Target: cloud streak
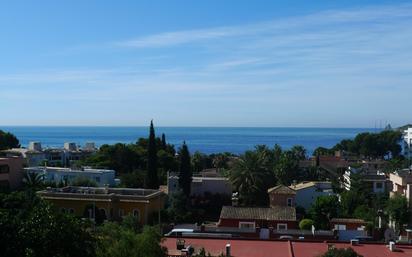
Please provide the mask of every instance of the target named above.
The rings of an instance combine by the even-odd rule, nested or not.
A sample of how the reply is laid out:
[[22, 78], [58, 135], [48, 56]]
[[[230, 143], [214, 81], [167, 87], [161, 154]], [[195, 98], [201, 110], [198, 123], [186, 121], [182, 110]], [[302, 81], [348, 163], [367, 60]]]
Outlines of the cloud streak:
[[[247, 124], [258, 111], [262, 117], [267, 117], [265, 124], [286, 126], [299, 123], [299, 118], [306, 121], [308, 113], [317, 115], [317, 121], [324, 120], [320, 125], [327, 126], [330, 120], [336, 121], [338, 117], [352, 118], [356, 116], [356, 121], [364, 120], [356, 126], [373, 126], [373, 121], [382, 118], [399, 123], [409, 115], [408, 96], [402, 92], [411, 92], [412, 74], [412, 50], [410, 46], [412, 39], [412, 4], [370, 7], [341, 11], [329, 11], [309, 15], [243, 25], [164, 32], [105, 44], [98, 57], [117, 58], [120, 53], [128, 57], [115, 63], [86, 68], [56, 68], [6, 74], [0, 74], [0, 95], [6, 95], [10, 103], [22, 97], [16, 91], [25, 89], [30, 92], [23, 100], [32, 102], [35, 97], [43, 99], [60, 99], [65, 103], [77, 103], [78, 109], [93, 104], [100, 108], [108, 108], [108, 118], [124, 111], [136, 113], [151, 112], [150, 116], [171, 119], [163, 113], [173, 108], [174, 112], [172, 116], [181, 121], [200, 113], [205, 114], [197, 120], [207, 120], [214, 124], [225, 121], [233, 112], [233, 124]], [[285, 109], [294, 120], [287, 120]], [[106, 45], [111, 45], [113, 52], [109, 51]], [[328, 126], [340, 126], [336, 123]], [[83, 58], [88, 58], [87, 52]]]

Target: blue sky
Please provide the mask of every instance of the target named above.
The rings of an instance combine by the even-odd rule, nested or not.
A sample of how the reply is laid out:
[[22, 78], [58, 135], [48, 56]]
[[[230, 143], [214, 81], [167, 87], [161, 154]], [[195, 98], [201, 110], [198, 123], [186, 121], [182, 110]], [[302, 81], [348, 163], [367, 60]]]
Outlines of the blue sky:
[[197, 1], [0, 1], [0, 125], [146, 125], [152, 117], [158, 126], [256, 126], [337, 127], [373, 127], [377, 124], [388, 122], [396, 126], [412, 121], [411, 103], [412, 83], [412, 5], [406, 1], [262, 1], [227, 1], [219, 0]]

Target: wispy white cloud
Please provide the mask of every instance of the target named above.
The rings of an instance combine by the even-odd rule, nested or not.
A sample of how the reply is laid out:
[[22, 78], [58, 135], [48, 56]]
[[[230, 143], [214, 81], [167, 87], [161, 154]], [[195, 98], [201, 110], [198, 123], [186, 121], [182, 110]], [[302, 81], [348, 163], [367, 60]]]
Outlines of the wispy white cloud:
[[[108, 108], [107, 115], [113, 117], [127, 106], [127, 111], [139, 114], [153, 111], [152, 117], [160, 116], [172, 109], [177, 120], [184, 120], [188, 116], [193, 118], [197, 112], [215, 124], [227, 118], [232, 113], [239, 118], [235, 122], [247, 122], [258, 113], [268, 118], [267, 124], [278, 125], [296, 124], [301, 119], [307, 121], [307, 115], [316, 113], [326, 123], [338, 116], [347, 117], [356, 112], [357, 121], [363, 118], [366, 122], [357, 126], [367, 126], [367, 122], [384, 117], [389, 120], [396, 116], [398, 121], [409, 115], [408, 96], [403, 93], [411, 91], [412, 50], [410, 46], [412, 39], [412, 5], [398, 5], [360, 8], [355, 10], [321, 12], [310, 15], [244, 25], [165, 32], [112, 43], [105, 43], [100, 55], [114, 57], [121, 53], [130, 56], [127, 61], [109, 65], [95, 65], [96, 67], [65, 69], [56, 68], [9, 74], [0, 74], [0, 94], [10, 102], [22, 100], [22, 95], [15, 91], [23, 89], [31, 92], [25, 95], [24, 101], [33, 102], [37, 99], [52, 99], [66, 103], [75, 103], [78, 108], [94, 104], [100, 108]], [[286, 108], [294, 120], [288, 120], [284, 112]], [[115, 53], [109, 51], [108, 45], [115, 49]]]
[[327, 11], [309, 15], [286, 18], [270, 21], [251, 24], [245, 24], [237, 26], [227, 26], [210, 28], [164, 32], [135, 38], [114, 43], [113, 46], [143, 48], [152, 47], [164, 47], [190, 43], [221, 39], [232, 37], [249, 36], [264, 34], [269, 34], [279, 32], [284, 33], [291, 29], [295, 30], [301, 28], [309, 30], [317, 26], [332, 26], [343, 23], [347, 25], [369, 22], [376, 22], [397, 20], [411, 17], [412, 7], [412, 3], [392, 6], [378, 6], [356, 9], [341, 11]]

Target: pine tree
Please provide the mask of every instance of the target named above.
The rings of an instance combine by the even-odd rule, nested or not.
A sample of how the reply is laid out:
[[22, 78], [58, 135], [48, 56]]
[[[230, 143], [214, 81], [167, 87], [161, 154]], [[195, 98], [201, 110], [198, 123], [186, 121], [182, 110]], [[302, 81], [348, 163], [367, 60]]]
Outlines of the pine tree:
[[182, 190], [184, 194], [188, 197], [190, 196], [191, 187], [192, 175], [190, 156], [188, 148], [185, 142], [183, 142], [183, 144], [180, 150], [179, 155], [180, 159], [179, 174], [179, 186]]
[[157, 156], [156, 141], [154, 128], [152, 120], [150, 126], [150, 131], [148, 147], [148, 151], [147, 174], [147, 188], [156, 189], [160, 188], [159, 187], [158, 177], [157, 170]]

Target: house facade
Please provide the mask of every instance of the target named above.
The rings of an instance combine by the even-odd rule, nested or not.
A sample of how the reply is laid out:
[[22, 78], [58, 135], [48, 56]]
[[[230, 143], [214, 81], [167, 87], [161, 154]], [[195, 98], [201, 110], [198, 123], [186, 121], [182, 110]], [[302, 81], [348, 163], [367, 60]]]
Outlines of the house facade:
[[360, 175], [364, 184], [371, 192], [376, 193], [382, 193], [389, 190], [389, 184], [387, 179], [386, 174], [376, 169], [371, 168], [367, 168], [359, 167], [361, 168], [348, 167], [343, 175], [342, 187], [347, 190], [351, 190], [351, 180], [353, 175], [356, 174]]
[[[215, 177], [197, 176], [193, 176], [191, 184], [191, 196], [202, 196], [206, 193], [227, 195], [230, 196], [232, 195], [232, 186], [228, 178], [224, 177]], [[177, 191], [179, 188], [178, 184], [179, 177], [175, 174], [169, 174], [167, 183], [168, 193], [170, 194]]]
[[295, 207], [296, 205], [296, 191], [286, 186], [282, 185], [279, 185], [269, 189], [268, 190], [270, 207], [280, 206], [289, 207]]
[[119, 220], [128, 215], [133, 215], [138, 219], [139, 223], [143, 225], [147, 224], [150, 218], [164, 208], [166, 196], [164, 193], [158, 190], [142, 189], [118, 188], [88, 187], [74, 187], [70, 186], [62, 188], [49, 188], [45, 190], [37, 192], [40, 197], [50, 202], [62, 212], [69, 213], [79, 217], [84, 217], [93, 218], [88, 216], [87, 209], [91, 206], [96, 207], [102, 216], [108, 220]]
[[402, 170], [396, 171], [390, 174], [389, 178], [392, 183], [392, 190], [390, 193], [391, 197], [397, 194], [401, 195], [406, 197], [408, 203], [408, 207], [410, 211], [411, 216], [410, 219], [410, 224], [412, 224], [412, 169], [404, 169]]
[[7, 157], [5, 158], [0, 158], [0, 186], [7, 189], [11, 189], [13, 190], [19, 188], [22, 184], [23, 174], [23, 167], [24, 161], [22, 158], [18, 157]]
[[46, 161], [48, 165], [52, 166], [56, 166], [60, 167], [69, 166], [74, 162], [91, 155], [93, 153], [97, 150], [94, 144], [90, 142], [85, 144], [85, 146], [81, 148], [76, 145], [75, 143], [69, 142], [64, 143], [63, 148], [51, 148], [43, 149], [40, 142], [29, 142], [28, 148], [15, 148], [7, 150], [1, 151], [9, 157], [14, 156], [19, 156], [25, 158], [27, 167], [33, 167], [43, 165]]
[[86, 178], [90, 180], [95, 182], [99, 186], [116, 186], [115, 174], [115, 170], [93, 169], [88, 168], [76, 169], [67, 168], [51, 167], [29, 167], [24, 169], [26, 173], [33, 173], [37, 174], [41, 176], [45, 182], [57, 183], [64, 182], [70, 183], [82, 178]]
[[292, 185], [289, 187], [296, 192], [295, 199], [296, 206], [300, 206], [307, 210], [312, 204], [320, 196], [325, 196], [334, 195], [332, 187], [332, 183], [327, 181], [307, 181], [297, 184]]

